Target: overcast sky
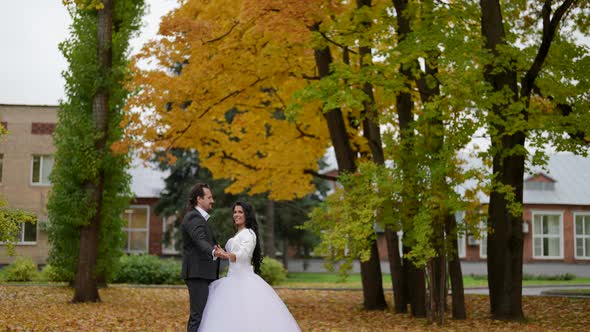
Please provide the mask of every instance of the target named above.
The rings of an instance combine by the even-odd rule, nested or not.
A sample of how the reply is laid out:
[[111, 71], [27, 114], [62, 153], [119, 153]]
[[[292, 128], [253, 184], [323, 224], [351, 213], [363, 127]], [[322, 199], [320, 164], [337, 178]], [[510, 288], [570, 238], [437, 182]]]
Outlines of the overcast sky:
[[[67, 64], [58, 49], [58, 44], [66, 39], [70, 22], [70, 18], [61, 0], [0, 0], [0, 44], [3, 48], [0, 52], [0, 104], [57, 105], [59, 100], [64, 97], [64, 82], [60, 73], [67, 68]], [[143, 17], [144, 25], [139, 36], [132, 41], [132, 50], [138, 50], [143, 43], [156, 35], [161, 16], [177, 6], [177, 0], [145, 0], [149, 6], [148, 14]], [[586, 43], [590, 45], [588, 38], [582, 38]]]
[[[0, 104], [57, 105], [59, 100], [64, 97], [64, 81], [61, 76], [61, 72], [66, 69], [67, 63], [58, 49], [58, 44], [67, 38], [70, 18], [61, 0], [0, 0], [0, 44], [3, 48], [0, 52]], [[138, 50], [144, 42], [156, 35], [161, 16], [177, 6], [177, 0], [145, 0], [149, 6], [148, 14], [143, 17], [144, 25], [139, 36], [132, 41], [132, 50]]]

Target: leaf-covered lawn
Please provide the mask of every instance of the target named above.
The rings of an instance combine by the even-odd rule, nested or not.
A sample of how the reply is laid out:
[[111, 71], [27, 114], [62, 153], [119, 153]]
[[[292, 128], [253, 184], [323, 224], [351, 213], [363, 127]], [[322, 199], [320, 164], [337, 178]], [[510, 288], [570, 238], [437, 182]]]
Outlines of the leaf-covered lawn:
[[[12, 286], [0, 286], [0, 331], [184, 331], [188, 311], [188, 292], [182, 288], [135, 288], [113, 287], [101, 290], [102, 302], [93, 304], [71, 304], [72, 290], [66, 287]], [[284, 300], [304, 331], [424, 331], [429, 330], [478, 331], [548, 331], [563, 330], [580, 331], [587, 330], [590, 325], [590, 299], [539, 297], [524, 297], [524, 309], [529, 321], [522, 323], [509, 323], [489, 320], [488, 315], [488, 301], [487, 296], [467, 295], [467, 305], [470, 319], [463, 321], [448, 321], [442, 330], [426, 324], [425, 320], [413, 319], [404, 314], [395, 314], [390, 311], [369, 312], [361, 311], [362, 293], [358, 291], [309, 291], [281, 289], [277, 291]]]
[[[353, 273], [349, 275], [347, 279], [343, 280], [339, 274], [335, 273], [321, 273], [299, 272], [292, 272], [288, 274], [287, 279], [279, 286], [288, 287], [311, 288], [355, 288], [362, 289], [361, 277], [359, 273]], [[527, 286], [536, 285], [579, 285], [590, 284], [590, 278], [586, 277], [574, 277], [566, 280], [557, 278], [559, 276], [538, 276], [524, 275], [523, 285]], [[464, 275], [463, 282], [465, 287], [487, 287], [487, 275]], [[384, 288], [392, 288], [390, 274], [383, 274], [382, 279]]]

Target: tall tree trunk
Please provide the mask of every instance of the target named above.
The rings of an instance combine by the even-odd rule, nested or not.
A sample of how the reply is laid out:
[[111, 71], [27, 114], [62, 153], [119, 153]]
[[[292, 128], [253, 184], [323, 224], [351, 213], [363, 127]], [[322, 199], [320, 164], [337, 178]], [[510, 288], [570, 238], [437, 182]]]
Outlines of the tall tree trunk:
[[[490, 199], [489, 212], [489, 222], [493, 231], [488, 236], [487, 241], [488, 281], [490, 293], [490, 303], [492, 316], [496, 319], [511, 320], [524, 320], [524, 315], [522, 308], [522, 276], [523, 250], [522, 215], [513, 215], [509, 208], [510, 203], [503, 193], [492, 191]], [[524, 156], [514, 156], [506, 158], [496, 155], [493, 159], [493, 174], [499, 174], [498, 181], [503, 185], [509, 185], [514, 189], [516, 202], [522, 202], [522, 193], [524, 169]], [[501, 148], [512, 148], [516, 146], [524, 146], [524, 135], [518, 135], [522, 137], [506, 137], [502, 139], [503, 143]], [[499, 148], [497, 144], [492, 143], [492, 149]]]
[[457, 237], [457, 228], [455, 216], [454, 214], [449, 214], [446, 220], [445, 229], [451, 240], [452, 252], [448, 262], [451, 285], [452, 297], [452, 317], [455, 319], [466, 319], [466, 313], [464, 295], [464, 289], [460, 258], [459, 260]]
[[405, 285], [406, 281], [404, 271], [403, 271], [401, 254], [398, 247], [399, 238], [397, 233], [389, 227], [386, 227], [385, 232], [388, 254], [388, 258], [390, 266], [390, 270], [392, 281], [392, 285], [394, 296], [394, 307], [396, 313], [407, 313], [407, 302], [408, 304], [407, 294], [405, 290]]
[[[552, 1], [545, 1], [539, 18], [543, 25], [541, 43], [531, 67], [524, 74], [519, 88], [515, 69], [507, 65], [493, 63], [486, 66], [484, 76], [495, 92], [512, 91], [512, 99], [493, 105], [491, 112], [499, 120], [491, 124], [493, 134], [491, 136], [493, 156], [493, 174], [497, 184], [510, 187], [514, 194], [514, 202], [522, 204], [525, 157], [524, 153], [512, 153], [508, 155], [505, 151], [517, 151], [524, 148], [527, 134], [526, 128], [513, 129], [504, 127], [514, 119], [518, 121], [528, 121], [528, 108], [534, 83], [540, 72], [561, 21], [569, 9], [579, 1], [573, 0], [564, 0], [552, 14]], [[522, 308], [522, 275], [523, 251], [522, 214], [514, 215], [509, 207], [512, 202], [494, 186], [490, 196], [489, 215], [489, 223], [493, 231], [488, 236], [488, 281], [490, 292], [490, 304], [492, 316], [497, 319], [510, 320], [524, 320]], [[507, 44], [505, 36], [500, 0], [480, 0], [482, 34], [485, 41], [485, 48], [498, 58], [500, 54], [499, 47]], [[506, 111], [511, 102], [517, 102], [525, 99], [525, 107], [516, 115]]]
[[[405, 277], [407, 281], [405, 285], [408, 303], [410, 304], [411, 312], [412, 316], [421, 318], [426, 317], [426, 290], [425, 269], [416, 267], [412, 262], [407, 259], [403, 259], [403, 266]], [[404, 247], [404, 252], [409, 252], [410, 248]]]
[[[104, 173], [101, 169], [96, 180], [86, 185], [92, 196], [93, 207], [95, 211], [88, 225], [82, 227], [80, 234], [80, 247], [77, 272], [75, 278], [75, 290], [72, 302], [96, 302], [100, 300], [96, 270], [98, 258], [98, 250], [102, 204], [102, 199], [104, 183]], [[102, 0], [103, 8], [97, 12], [97, 55], [101, 73], [107, 78], [112, 66], [112, 27], [113, 5], [112, 0]], [[101, 156], [105, 150], [107, 132], [109, 108], [109, 94], [108, 87], [100, 86], [93, 98], [92, 110], [96, 132], [100, 135], [94, 146]]]
[[[275, 222], [275, 217], [274, 200], [268, 199], [267, 203], [264, 234], [264, 241], [263, 245], [265, 256], [272, 258], [276, 258], [275, 237], [275, 232], [274, 228]], [[286, 251], [282, 254], [286, 257]]]
[[[402, 218], [408, 220], [413, 219], [418, 205], [416, 191], [414, 168], [411, 164], [411, 159], [414, 154], [413, 115], [412, 111], [414, 106], [411, 93], [406, 92], [401, 92], [397, 94], [396, 103], [396, 108], [398, 115], [398, 124], [400, 129], [401, 153], [400, 167], [402, 171], [404, 186], [401, 194], [402, 198]], [[407, 278], [405, 293], [411, 306], [411, 312], [414, 317], [426, 317], [426, 296], [424, 268], [416, 268], [413, 263], [406, 259], [403, 259], [402, 264], [404, 271], [403, 275]], [[397, 34], [399, 43], [403, 42], [411, 30], [409, 18], [405, 12], [408, 2], [407, 0], [392, 0], [395, 9], [398, 26]], [[415, 78], [410, 67], [411, 63], [400, 67], [400, 73], [407, 79], [408, 91], [413, 90], [409, 82], [413, 81]], [[411, 223], [403, 222], [404, 228]], [[409, 229], [404, 229], [404, 233], [410, 231]], [[404, 246], [404, 253], [408, 250]]]
[[[493, 105], [491, 113], [501, 121], [490, 124], [493, 128], [492, 140], [493, 162], [493, 175], [497, 184], [510, 187], [514, 194], [514, 202], [522, 204], [524, 171], [525, 171], [525, 153], [505, 153], [505, 151], [518, 151], [524, 148], [528, 129], [521, 127], [517, 130], [506, 128], [504, 124], [510, 124], [513, 118], [517, 121], [528, 121], [528, 108], [534, 83], [540, 72], [561, 22], [567, 11], [579, 2], [575, 0], [564, 0], [552, 14], [552, 1], [545, 1], [540, 16], [543, 25], [541, 43], [533, 62], [522, 78], [519, 90], [515, 68], [492, 63], [486, 66], [484, 76], [495, 92], [512, 91], [512, 99]], [[493, 231], [488, 236], [488, 281], [490, 292], [490, 304], [492, 316], [497, 319], [508, 320], [524, 320], [524, 314], [522, 308], [522, 275], [523, 251], [522, 214], [514, 215], [509, 206], [513, 203], [494, 186], [490, 196], [489, 215], [489, 223]], [[485, 40], [485, 47], [495, 56], [499, 56], [498, 46], [507, 45], [505, 36], [500, 0], [480, 0], [482, 34]], [[506, 111], [512, 101], [514, 103], [520, 100], [525, 100], [525, 106], [518, 114], [512, 115]]]
[[[375, 99], [373, 91], [373, 87], [371, 83], [365, 82], [362, 87], [363, 92], [369, 97], [363, 103], [363, 135], [367, 141], [371, 151], [372, 161], [376, 164], [384, 166], [385, 161], [379, 124], [379, 116], [375, 104]], [[401, 294], [401, 284], [400, 280], [402, 277], [401, 264], [401, 260], [398, 247], [397, 234], [392, 231], [390, 225], [385, 225], [390, 234], [386, 238], [392, 278], [392, 285], [394, 290], [394, 294]], [[372, 64], [372, 54], [370, 45], [361, 45], [359, 48], [359, 64], [362, 69]], [[373, 242], [371, 250], [376, 254], [371, 254], [371, 266], [366, 269], [373, 269], [375, 273], [381, 275], [381, 271], [378, 250], [376, 242]], [[377, 219], [383, 224], [383, 214], [388, 212], [383, 209], [393, 209], [389, 200], [378, 213]], [[368, 7], [372, 7], [372, 0], [357, 0], [357, 8]], [[371, 23], [370, 19], [361, 23], [366, 30], [370, 29]], [[386, 307], [385, 300], [382, 308]], [[391, 243], [388, 241], [396, 241]]]
[[444, 315], [446, 304], [447, 287], [446, 286], [446, 256], [444, 232], [444, 224], [437, 223], [433, 225], [434, 231], [434, 237], [433, 241], [435, 241], [434, 247], [437, 252], [437, 256], [431, 259], [428, 270], [430, 275], [428, 288], [429, 292], [430, 309], [428, 314], [429, 318], [429, 321], [435, 321], [438, 325], [442, 325], [444, 321]]
[[288, 263], [287, 254], [289, 246], [288, 238], [285, 237], [282, 242], [282, 249], [283, 253], [282, 258], [282, 262], [285, 269], [288, 270]]
[[[490, 194], [489, 215], [489, 224], [493, 230], [488, 236], [487, 260], [488, 272], [489, 297], [492, 316], [497, 319], [512, 320], [521, 320], [525, 318], [522, 309], [522, 262], [523, 248], [522, 225], [522, 215], [513, 215], [508, 207], [510, 203], [503, 193], [494, 188]], [[522, 194], [525, 156], [521, 155], [504, 156], [502, 151], [510, 151], [516, 147], [524, 147], [525, 139], [525, 134], [522, 130], [509, 135], [503, 124], [493, 123], [494, 133], [491, 140], [492, 151], [499, 151], [493, 155], [493, 173], [498, 184], [510, 186], [514, 191], [516, 202], [522, 203]], [[485, 47], [495, 55], [499, 54], [498, 47], [506, 43], [500, 4], [498, 0], [479, 0], [482, 12], [482, 33], [485, 39]], [[516, 72], [508, 68], [502, 68], [497, 65], [490, 64], [486, 68], [485, 77], [495, 91], [502, 91], [508, 89], [513, 92], [512, 101], [518, 101], [518, 92]], [[509, 104], [511, 100], [494, 105], [491, 111], [496, 116], [506, 121], [510, 121], [503, 111]]]
[[[340, 109], [333, 109], [324, 113], [328, 127], [332, 143], [334, 148], [339, 171], [353, 173], [356, 169], [356, 157], [354, 152], [351, 147], [342, 113]], [[387, 307], [385, 300], [382, 283], [382, 278], [376, 242], [371, 245], [371, 254], [370, 259], [366, 262], [361, 262], [361, 274], [365, 309], [370, 310], [380, 310]], [[314, 49], [314, 56], [320, 79], [330, 75], [330, 65], [332, 62], [332, 56], [328, 47]], [[319, 28], [319, 23], [310, 28], [316, 32]]]

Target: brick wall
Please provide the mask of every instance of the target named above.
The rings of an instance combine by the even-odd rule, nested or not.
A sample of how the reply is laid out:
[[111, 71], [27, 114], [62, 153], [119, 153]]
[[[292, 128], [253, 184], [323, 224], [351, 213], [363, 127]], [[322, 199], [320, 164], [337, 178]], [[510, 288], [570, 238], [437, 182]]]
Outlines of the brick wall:
[[31, 128], [31, 134], [36, 135], [50, 135], [54, 132], [56, 124], [54, 123], [47, 123], [33, 122]]

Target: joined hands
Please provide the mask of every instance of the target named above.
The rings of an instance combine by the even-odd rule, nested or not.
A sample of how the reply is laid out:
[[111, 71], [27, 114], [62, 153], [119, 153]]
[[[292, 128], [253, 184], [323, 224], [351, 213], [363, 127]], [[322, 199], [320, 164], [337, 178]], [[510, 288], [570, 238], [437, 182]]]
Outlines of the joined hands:
[[217, 257], [223, 259], [230, 259], [230, 253], [227, 252], [218, 245], [215, 245], [214, 253], [215, 257]]

